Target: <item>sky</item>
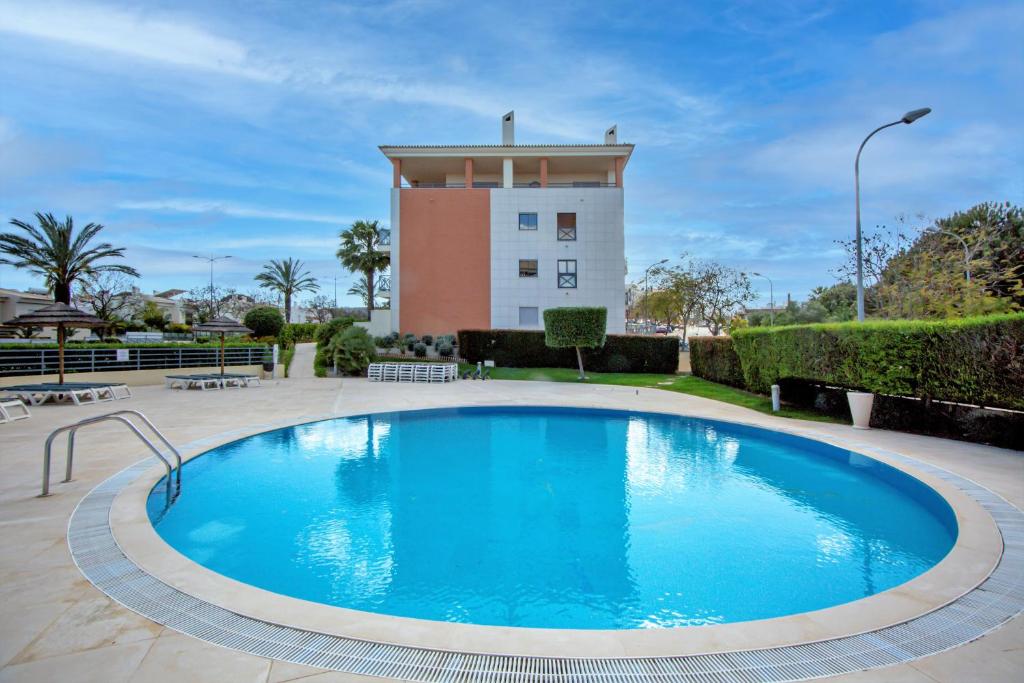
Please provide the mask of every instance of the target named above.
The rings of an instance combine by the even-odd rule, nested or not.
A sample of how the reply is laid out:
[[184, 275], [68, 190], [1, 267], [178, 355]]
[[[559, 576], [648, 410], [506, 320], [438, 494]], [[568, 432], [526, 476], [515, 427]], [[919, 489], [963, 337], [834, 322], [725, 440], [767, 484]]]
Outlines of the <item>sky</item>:
[[[500, 116], [515, 109], [518, 143], [597, 143], [611, 124], [619, 126], [619, 140], [636, 144], [625, 178], [627, 280], [634, 281], [655, 261], [686, 253], [771, 277], [777, 302], [832, 283], [843, 254], [836, 244], [854, 231], [853, 160], [860, 141], [871, 130], [921, 106], [935, 111], [912, 125], [889, 128], [871, 140], [860, 162], [864, 227], [891, 223], [899, 214], [933, 219], [984, 201], [1024, 201], [1024, 2], [800, 2], [465, 2], [418, 0], [365, 3], [260, 0], [209, 2], [0, 1], [0, 218], [30, 220], [36, 210], [106, 225], [103, 238], [126, 249], [127, 262], [139, 269], [143, 291], [196, 288], [209, 280], [209, 266], [192, 254], [232, 255], [216, 265], [217, 284], [251, 292], [254, 276], [269, 258], [295, 257], [304, 260], [330, 297], [337, 286], [340, 305], [358, 305], [346, 292], [354, 278], [334, 260], [338, 232], [359, 218], [389, 222], [390, 165], [377, 148], [381, 144], [499, 144]], [[0, 265], [0, 286], [22, 288], [42, 283], [26, 272]], [[768, 282], [755, 278], [758, 303], [768, 304]]]

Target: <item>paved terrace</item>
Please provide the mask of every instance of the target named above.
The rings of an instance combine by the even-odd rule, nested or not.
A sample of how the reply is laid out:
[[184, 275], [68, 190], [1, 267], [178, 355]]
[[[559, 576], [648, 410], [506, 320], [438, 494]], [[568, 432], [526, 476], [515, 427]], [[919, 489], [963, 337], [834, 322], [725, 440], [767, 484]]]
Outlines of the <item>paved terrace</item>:
[[[479, 403], [567, 403], [663, 410], [769, 426], [781, 426], [827, 437], [849, 439], [928, 462], [982, 483], [1018, 507], [1024, 507], [1024, 453], [892, 432], [854, 432], [847, 426], [780, 419], [717, 402], [668, 392], [621, 387], [525, 382], [459, 382], [451, 385], [371, 384], [364, 380], [301, 378], [267, 382], [251, 389], [184, 393], [157, 387], [138, 387], [131, 401], [84, 406], [46, 406], [33, 409], [32, 419], [0, 426], [0, 681], [145, 681], [233, 681], [276, 682], [296, 680], [312, 682], [374, 680], [239, 653], [177, 633], [119, 606], [87, 582], [71, 560], [66, 543], [67, 522], [78, 500], [106, 478], [148, 454], [121, 425], [103, 424], [84, 429], [78, 436], [74, 482], [59, 485], [63, 464], [63, 441], [55, 452], [53, 497], [39, 499], [42, 442], [53, 427], [118, 408], [141, 409], [179, 447], [253, 425], [323, 415]], [[894, 667], [843, 676], [832, 680], [907, 683], [1010, 681], [1024, 678], [1024, 619], [1018, 618], [976, 641], [939, 654]]]

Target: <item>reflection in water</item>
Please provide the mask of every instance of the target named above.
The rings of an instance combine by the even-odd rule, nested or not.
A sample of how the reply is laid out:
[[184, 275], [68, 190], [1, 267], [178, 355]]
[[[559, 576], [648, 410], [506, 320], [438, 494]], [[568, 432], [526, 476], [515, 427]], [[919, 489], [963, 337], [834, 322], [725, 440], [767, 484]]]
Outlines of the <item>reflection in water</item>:
[[347, 607], [413, 617], [500, 625], [587, 628], [643, 628], [715, 623], [776, 616], [833, 605], [895, 586], [931, 566], [948, 550], [956, 533], [935, 493], [870, 461], [830, 447], [742, 427], [665, 416], [563, 409], [505, 408], [391, 413], [310, 424], [233, 443], [189, 464], [190, 488], [158, 524], [158, 532], [182, 552], [212, 569], [273, 591]]

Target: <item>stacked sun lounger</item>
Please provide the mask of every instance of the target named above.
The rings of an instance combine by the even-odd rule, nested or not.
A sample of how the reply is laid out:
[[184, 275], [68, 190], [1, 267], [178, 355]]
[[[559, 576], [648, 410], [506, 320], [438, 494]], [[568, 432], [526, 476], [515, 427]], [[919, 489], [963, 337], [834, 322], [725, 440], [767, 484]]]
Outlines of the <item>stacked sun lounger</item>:
[[0, 399], [0, 424], [1, 424], [31, 417], [31, 414], [27, 406], [18, 398], [12, 398], [4, 397]]
[[230, 388], [238, 388], [247, 387], [253, 384], [261, 384], [260, 378], [256, 375], [239, 373], [226, 373], [222, 375], [218, 373], [201, 373], [186, 375], [165, 375], [165, 384], [167, 388], [192, 389], [200, 390]]
[[58, 383], [46, 383], [19, 385], [4, 387], [3, 391], [12, 395], [29, 405], [35, 406], [51, 401], [55, 403], [70, 402], [79, 405], [86, 403], [91, 403], [126, 399], [131, 397], [131, 392], [127, 385], [122, 383], [80, 382], [67, 382], [62, 384]]
[[441, 383], [458, 380], [458, 365], [453, 363], [383, 363], [371, 363], [368, 368], [368, 377], [369, 381], [398, 382]]

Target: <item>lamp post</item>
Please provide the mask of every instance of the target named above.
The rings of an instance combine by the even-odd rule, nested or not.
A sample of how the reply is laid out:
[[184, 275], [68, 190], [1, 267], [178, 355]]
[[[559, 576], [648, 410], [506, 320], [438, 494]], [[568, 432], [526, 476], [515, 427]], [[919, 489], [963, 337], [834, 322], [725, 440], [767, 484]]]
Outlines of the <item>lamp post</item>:
[[856, 213], [856, 286], [857, 315], [860, 322], [864, 322], [864, 299], [863, 276], [862, 241], [860, 209], [859, 176], [859, 160], [863, 149], [870, 138], [883, 129], [903, 123], [908, 125], [928, 114], [932, 111], [929, 107], [909, 111], [899, 120], [881, 126], [872, 131], [863, 141], [858, 149], [855, 161], [855, 191]]
[[668, 259], [663, 259], [651, 265], [645, 270], [644, 306], [645, 328], [649, 325], [649, 287], [648, 280], [649, 272], [653, 269], [668, 262]]
[[770, 288], [770, 325], [774, 327], [774, 304], [773, 283], [771, 279], [765, 275], [760, 273], [751, 271], [750, 274], [757, 277], [761, 277], [768, 280]]
[[214, 300], [214, 278], [213, 274], [214, 270], [214, 263], [219, 260], [223, 260], [231, 258], [231, 255], [217, 256], [204, 256], [194, 255], [191, 257], [208, 261], [210, 265], [210, 313], [211, 319], [216, 316]]

